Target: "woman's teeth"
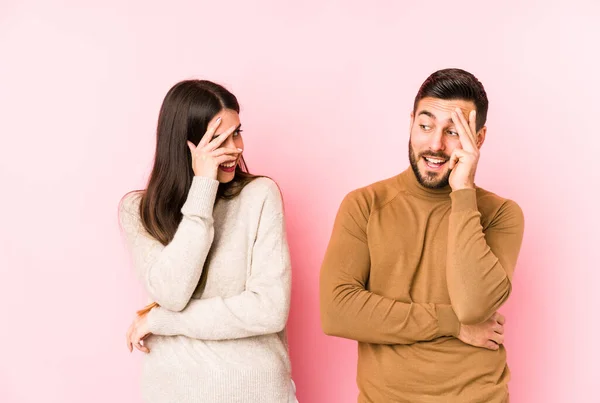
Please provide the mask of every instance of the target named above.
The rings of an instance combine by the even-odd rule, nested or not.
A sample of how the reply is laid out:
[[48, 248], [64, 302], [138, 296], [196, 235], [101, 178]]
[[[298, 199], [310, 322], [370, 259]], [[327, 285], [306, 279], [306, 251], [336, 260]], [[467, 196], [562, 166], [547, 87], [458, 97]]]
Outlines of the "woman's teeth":
[[221, 164], [221, 166], [226, 168], [230, 168], [234, 166], [235, 166], [236, 162], [235, 161], [233, 162], [225, 163]]

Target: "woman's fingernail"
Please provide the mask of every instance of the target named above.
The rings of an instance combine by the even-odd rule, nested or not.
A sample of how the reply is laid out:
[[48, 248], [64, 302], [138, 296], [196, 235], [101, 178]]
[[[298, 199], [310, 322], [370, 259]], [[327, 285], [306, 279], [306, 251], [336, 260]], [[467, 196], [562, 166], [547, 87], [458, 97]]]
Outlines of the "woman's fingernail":
[[221, 121], [221, 117], [219, 117], [217, 118], [215, 123], [219, 123]]
[[238, 151], [243, 152], [243, 149], [239, 148], [237, 148]]

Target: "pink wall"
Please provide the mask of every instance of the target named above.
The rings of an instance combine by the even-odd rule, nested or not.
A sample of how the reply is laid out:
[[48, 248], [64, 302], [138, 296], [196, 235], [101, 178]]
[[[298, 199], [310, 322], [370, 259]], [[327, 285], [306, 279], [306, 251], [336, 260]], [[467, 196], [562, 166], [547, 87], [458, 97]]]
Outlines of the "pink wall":
[[165, 7], [162, 2], [3, 0], [0, 4], [0, 212], [0, 347], [0, 403], [139, 402], [138, 383], [140, 355], [127, 353], [124, 334], [135, 309], [141, 306], [144, 296], [129, 267], [117, 225], [116, 206], [124, 192], [143, 185], [152, 158], [157, 109], [170, 85], [189, 76], [213, 79], [226, 85], [242, 100], [247, 160], [254, 171], [274, 176], [284, 189], [294, 270], [293, 303], [289, 327], [294, 374], [301, 403], [343, 403], [355, 401], [355, 342], [325, 337], [320, 330], [317, 293], [318, 272], [337, 208], [345, 192], [397, 173], [407, 166], [408, 125], [412, 99], [425, 76], [439, 68], [457, 66], [472, 71], [485, 83], [490, 99], [489, 128], [477, 178], [478, 184], [518, 201], [526, 213], [526, 235], [510, 302], [506, 307], [509, 359], [513, 374], [511, 389], [514, 403], [600, 402], [597, 389], [599, 264], [598, 203], [592, 197], [600, 184], [598, 119], [600, 8], [597, 1], [509, 1], [483, 7], [482, 2], [303, 1], [199, 2]]

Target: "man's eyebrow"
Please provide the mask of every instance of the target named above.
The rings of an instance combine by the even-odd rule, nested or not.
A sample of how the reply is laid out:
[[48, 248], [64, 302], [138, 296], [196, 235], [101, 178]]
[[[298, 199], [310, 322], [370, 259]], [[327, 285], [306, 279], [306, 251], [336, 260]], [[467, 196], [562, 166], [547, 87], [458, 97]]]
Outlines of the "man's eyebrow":
[[[425, 115], [433, 119], [433, 120], [437, 120], [435, 115], [432, 113], [426, 110], [423, 110], [418, 113], [418, 116], [423, 115]], [[448, 123], [453, 124], [454, 122], [450, 118], [445, 121]]]
[[435, 120], [436, 120], [436, 118], [434, 114], [426, 110], [423, 110], [419, 112], [418, 116], [423, 115], [425, 115]]

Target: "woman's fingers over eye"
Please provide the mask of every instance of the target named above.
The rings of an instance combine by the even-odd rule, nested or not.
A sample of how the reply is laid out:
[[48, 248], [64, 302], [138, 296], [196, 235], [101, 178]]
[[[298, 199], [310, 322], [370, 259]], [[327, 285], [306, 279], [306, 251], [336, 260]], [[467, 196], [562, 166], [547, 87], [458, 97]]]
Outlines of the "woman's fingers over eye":
[[210, 156], [214, 157], [212, 158], [227, 154], [231, 155], [236, 156], [242, 153], [242, 149], [232, 148], [222, 147], [210, 152]]
[[211, 151], [216, 149], [221, 146], [222, 143], [230, 136], [234, 133], [238, 126], [234, 125], [213, 139], [209, 143], [206, 147], [207, 147], [207, 151]]
[[202, 147], [207, 145], [212, 139], [218, 127], [220, 126], [221, 122], [221, 117], [218, 117], [213, 124], [208, 127], [207, 130], [204, 135], [199, 144]]

